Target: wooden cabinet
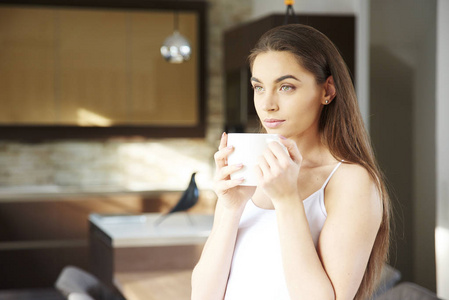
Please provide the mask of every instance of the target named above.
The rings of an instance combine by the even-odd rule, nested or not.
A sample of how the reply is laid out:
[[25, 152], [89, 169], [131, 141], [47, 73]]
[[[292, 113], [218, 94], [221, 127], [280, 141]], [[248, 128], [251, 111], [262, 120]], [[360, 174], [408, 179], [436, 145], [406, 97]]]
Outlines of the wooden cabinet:
[[[87, 138], [101, 128], [119, 128], [105, 135], [143, 135], [156, 137], [159, 130], [161, 136], [203, 136], [205, 125], [205, 84], [204, 80], [205, 62], [205, 11], [206, 3], [185, 1], [178, 8], [179, 30], [190, 42], [192, 49], [191, 59], [181, 64], [170, 64], [160, 55], [160, 49], [165, 39], [174, 32], [174, 3], [151, 2], [147, 3], [116, 1], [110, 4], [106, 3], [75, 7], [64, 4], [53, 6], [0, 5], [0, 117], [0, 138], [14, 138], [14, 130], [21, 126], [28, 126], [31, 131], [47, 126], [60, 127], [70, 131], [71, 127], [94, 127], [98, 130], [85, 134]], [[27, 128], [21, 128], [20, 135], [27, 136]], [[81, 137], [78, 130], [72, 130], [74, 137]], [[44, 138], [52, 138], [48, 131]], [[70, 133], [62, 137], [71, 138]]]
[[[0, 18], [6, 26], [0, 26], [0, 38], [3, 42], [0, 48], [0, 87], [0, 122], [6, 124], [50, 124], [92, 126], [108, 126], [121, 124], [168, 125], [194, 125], [197, 119], [198, 93], [197, 86], [196, 51], [188, 62], [177, 65], [165, 62], [159, 50], [165, 38], [172, 33], [173, 14], [168, 12], [125, 12], [119, 11], [40, 8], [0, 8]], [[197, 21], [194, 13], [180, 13], [180, 27], [193, 45], [197, 44], [196, 28]]]
[[92, 214], [89, 218], [89, 243], [91, 272], [111, 287], [114, 287], [114, 274], [119, 273], [173, 271], [178, 270], [186, 270], [191, 272], [198, 261], [207, 238], [211, 231], [213, 220], [213, 214], [194, 214], [179, 212], [170, 216], [160, 224], [156, 225], [155, 221], [160, 217], [160, 213], [144, 214], [129, 216]]
[[0, 112], [0, 123], [5, 124], [21, 123], [48, 124], [54, 123], [56, 115], [55, 105], [55, 76], [54, 72], [56, 65], [54, 15], [52, 10], [46, 9], [18, 9], [7, 7], [0, 7], [0, 104], [2, 108]]

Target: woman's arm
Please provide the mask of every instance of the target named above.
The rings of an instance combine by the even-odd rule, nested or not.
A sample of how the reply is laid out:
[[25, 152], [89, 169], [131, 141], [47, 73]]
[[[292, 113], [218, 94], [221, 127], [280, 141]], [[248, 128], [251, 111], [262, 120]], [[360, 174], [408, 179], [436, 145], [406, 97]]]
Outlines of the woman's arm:
[[199, 299], [199, 300], [208, 299], [223, 299], [225, 292], [231, 264], [237, 234], [241, 211], [231, 211], [221, 205], [220, 201], [218, 201], [214, 218], [214, 223], [212, 231], [204, 247], [201, 257], [192, 274], [192, 300]]
[[326, 191], [325, 203], [328, 216], [321, 233], [318, 245], [318, 251], [325, 270], [334, 288], [337, 299], [353, 299], [358, 290], [362, 279], [382, 220], [383, 208], [379, 192], [374, 181], [366, 169], [361, 166], [353, 164], [343, 164], [330, 182]]
[[214, 157], [216, 165], [216, 172], [214, 180], [214, 188], [218, 198], [217, 204], [214, 217], [214, 222], [212, 230], [203, 250], [201, 257], [192, 274], [192, 299], [204, 300], [223, 299], [225, 292], [234, 250], [238, 229], [239, 222], [245, 205], [255, 191], [255, 187], [241, 186], [237, 186], [244, 181], [238, 179], [230, 180], [230, 174], [242, 168], [242, 165], [230, 166], [227, 165], [227, 157], [233, 151], [233, 147], [226, 147], [227, 143], [227, 135], [223, 134], [218, 151]]
[[323, 268], [312, 238], [301, 199], [297, 197], [295, 202], [280, 204], [275, 208], [277, 217], [284, 273], [287, 285], [291, 299], [335, 299], [335, 293], [332, 284]]
[[290, 152], [291, 160], [285, 158], [280, 150], [276, 145], [272, 145], [270, 153], [266, 156], [261, 164], [261, 173], [264, 183], [264, 189], [271, 197], [276, 210], [284, 270], [287, 286], [292, 299], [353, 299], [359, 287], [380, 223], [382, 211], [381, 203], [373, 182], [365, 169], [359, 166], [346, 164], [339, 169], [326, 189], [326, 205], [328, 216], [319, 239], [318, 252], [314, 245], [302, 202], [294, 188], [297, 177], [293, 176], [299, 169], [301, 162], [301, 157], [296, 147], [284, 141]]

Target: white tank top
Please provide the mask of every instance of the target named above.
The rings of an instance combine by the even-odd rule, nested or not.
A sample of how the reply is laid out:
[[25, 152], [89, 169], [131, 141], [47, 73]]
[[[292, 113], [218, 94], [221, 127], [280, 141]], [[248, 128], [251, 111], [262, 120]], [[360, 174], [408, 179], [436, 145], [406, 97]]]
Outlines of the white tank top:
[[[225, 296], [225, 300], [290, 300], [284, 276], [278, 230], [275, 209], [263, 209], [256, 206], [250, 199], [245, 208], [241, 218], [234, 252]], [[319, 236], [327, 216], [324, 201], [324, 190], [332, 176], [341, 164], [341, 161], [331, 173], [321, 188], [307, 198], [303, 202], [314, 244], [316, 248]]]

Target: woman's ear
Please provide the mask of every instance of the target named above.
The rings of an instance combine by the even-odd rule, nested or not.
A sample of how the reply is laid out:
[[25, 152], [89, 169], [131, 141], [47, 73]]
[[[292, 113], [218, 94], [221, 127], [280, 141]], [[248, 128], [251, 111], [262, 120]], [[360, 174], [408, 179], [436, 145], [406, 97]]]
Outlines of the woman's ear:
[[323, 99], [323, 104], [326, 105], [330, 104], [335, 97], [336, 95], [336, 90], [334, 80], [332, 75], [330, 76], [329, 76], [324, 84], [325, 94], [324, 98]]

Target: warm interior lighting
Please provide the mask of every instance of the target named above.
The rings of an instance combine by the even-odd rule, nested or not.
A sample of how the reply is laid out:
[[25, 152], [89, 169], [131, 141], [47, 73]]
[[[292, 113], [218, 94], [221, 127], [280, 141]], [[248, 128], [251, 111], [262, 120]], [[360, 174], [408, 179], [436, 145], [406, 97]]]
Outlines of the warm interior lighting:
[[112, 120], [82, 108], [79, 108], [77, 111], [78, 121], [78, 125], [83, 126], [94, 126], [107, 127], [112, 125]]
[[437, 226], [435, 232], [436, 261], [437, 263], [436, 267], [437, 269], [437, 292], [439, 296], [448, 295], [449, 293], [449, 288], [447, 284], [449, 281], [449, 229], [441, 226]]
[[189, 178], [193, 172], [198, 172], [197, 177], [197, 183], [200, 188], [205, 189], [210, 188], [211, 176], [211, 169], [209, 160], [204, 160], [204, 158], [213, 155], [213, 149], [206, 147], [197, 148], [193, 151], [188, 150], [195, 142], [171, 140], [163, 143], [157, 141], [153, 141], [146, 143], [131, 143], [123, 144], [119, 146], [120, 159], [123, 170], [125, 184], [127, 188], [133, 190], [148, 189], [155, 185], [159, 189], [184, 190], [189, 182]]
[[182, 63], [189, 60], [191, 55], [191, 47], [189, 42], [186, 37], [180, 34], [178, 30], [178, 11], [174, 11], [174, 32], [172, 35], [165, 39], [164, 43], [161, 48], [160, 51], [165, 60], [171, 63], [175, 63], [177, 64]]

